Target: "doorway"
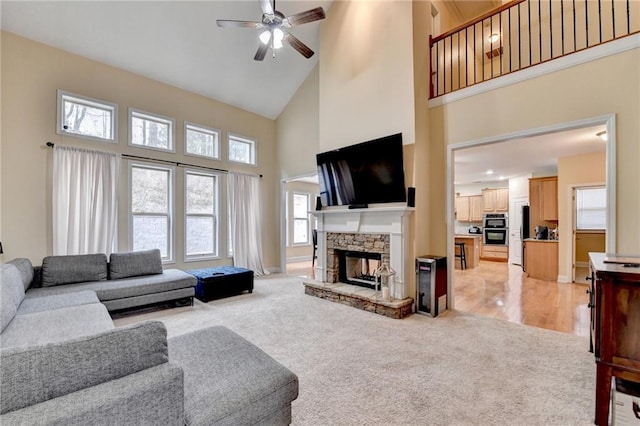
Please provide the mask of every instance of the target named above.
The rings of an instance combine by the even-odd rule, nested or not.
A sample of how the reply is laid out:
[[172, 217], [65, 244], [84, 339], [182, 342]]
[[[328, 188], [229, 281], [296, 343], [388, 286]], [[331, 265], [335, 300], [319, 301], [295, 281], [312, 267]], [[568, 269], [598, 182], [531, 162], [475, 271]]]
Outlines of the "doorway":
[[572, 282], [587, 284], [589, 271], [588, 262], [588, 252], [606, 252], [606, 185], [592, 185], [573, 186], [571, 190], [572, 220]]
[[[574, 331], [577, 335], [588, 333], [588, 319], [585, 312], [583, 326], [580, 318], [566, 318], [562, 315], [580, 315], [588, 301], [583, 297], [584, 287], [572, 283], [574, 275], [571, 265], [574, 253], [571, 222], [563, 206], [560, 217], [561, 223], [558, 245], [563, 253], [558, 260], [565, 272], [559, 271], [557, 281], [548, 282], [530, 279], [519, 264], [523, 261], [518, 240], [520, 224], [516, 213], [527, 200], [523, 198], [515, 198], [509, 201], [510, 235], [509, 263], [497, 264], [480, 260], [480, 268], [473, 270], [458, 271], [449, 265], [449, 305], [457, 309], [516, 322], [556, 329], [542, 317], [553, 317], [557, 323], [576, 323], [580, 329]], [[510, 173], [528, 174], [532, 177], [552, 176], [558, 170], [513, 170], [530, 157], [563, 157], [582, 154], [563, 151], [556, 153], [543, 144], [545, 139], [556, 141], [553, 146], [560, 147], [558, 141], [564, 135], [582, 131], [595, 134], [604, 129], [610, 134], [608, 143], [601, 145], [606, 165], [603, 169], [605, 185], [607, 189], [606, 234], [606, 251], [613, 251], [615, 246], [615, 155], [615, 115], [604, 116], [515, 133], [498, 137], [449, 145], [448, 150], [448, 245], [448, 257], [453, 259], [453, 243], [456, 227], [454, 207], [456, 188], [465, 172], [464, 165], [473, 164], [476, 179], [490, 167], [495, 175], [501, 173], [493, 167], [492, 158], [503, 155], [510, 160], [504, 163], [510, 167]], [[556, 301], [562, 301], [563, 310], [558, 308], [557, 303], [547, 303], [534, 294], [539, 290], [549, 291]], [[559, 189], [558, 200], [565, 204], [566, 189]], [[547, 313], [534, 312], [540, 307], [548, 304], [551, 311]], [[576, 181], [562, 182], [563, 187]], [[477, 293], [478, 289], [489, 290], [481, 294]], [[466, 160], [459, 164], [458, 155]], [[532, 316], [539, 315], [539, 320], [534, 320]], [[567, 210], [572, 211], [570, 203]]]

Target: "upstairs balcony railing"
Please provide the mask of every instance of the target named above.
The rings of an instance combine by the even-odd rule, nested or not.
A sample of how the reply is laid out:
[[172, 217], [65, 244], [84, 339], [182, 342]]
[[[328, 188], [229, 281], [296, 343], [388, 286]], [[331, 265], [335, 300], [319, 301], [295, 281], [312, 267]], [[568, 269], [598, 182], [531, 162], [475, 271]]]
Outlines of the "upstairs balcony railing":
[[430, 37], [431, 73], [430, 98], [435, 98], [451, 92], [502, 76], [633, 34], [640, 33], [640, 0], [514, 0], [471, 21], [436, 37]]

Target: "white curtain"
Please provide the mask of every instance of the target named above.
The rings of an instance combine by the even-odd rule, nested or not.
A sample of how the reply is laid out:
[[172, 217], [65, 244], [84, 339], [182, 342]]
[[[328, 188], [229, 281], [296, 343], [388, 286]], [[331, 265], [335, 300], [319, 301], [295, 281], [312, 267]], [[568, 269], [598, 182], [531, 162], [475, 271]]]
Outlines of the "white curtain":
[[116, 232], [117, 206], [121, 155], [70, 147], [55, 145], [53, 153], [52, 212], [53, 228], [53, 255], [100, 253], [109, 255], [113, 249]]
[[228, 173], [228, 198], [230, 219], [229, 220], [233, 251], [234, 265], [253, 270], [256, 275], [262, 275], [267, 273], [262, 263], [262, 252], [261, 207], [259, 189], [259, 180], [257, 176], [235, 173]]

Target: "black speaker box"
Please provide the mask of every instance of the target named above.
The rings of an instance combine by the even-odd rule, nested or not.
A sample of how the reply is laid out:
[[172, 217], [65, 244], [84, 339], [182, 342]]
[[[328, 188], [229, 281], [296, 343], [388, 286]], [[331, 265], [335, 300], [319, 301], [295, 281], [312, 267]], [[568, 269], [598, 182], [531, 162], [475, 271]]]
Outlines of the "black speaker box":
[[321, 198], [319, 195], [316, 199], [316, 208], [315, 206], [316, 211], [322, 210], [322, 205]]
[[415, 187], [408, 187], [407, 202], [408, 207], [415, 207]]

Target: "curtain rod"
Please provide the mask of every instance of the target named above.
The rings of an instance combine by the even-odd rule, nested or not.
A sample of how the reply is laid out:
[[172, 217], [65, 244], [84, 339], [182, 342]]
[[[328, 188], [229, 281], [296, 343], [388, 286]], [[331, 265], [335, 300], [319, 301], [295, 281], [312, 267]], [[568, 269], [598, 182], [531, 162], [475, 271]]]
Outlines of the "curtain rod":
[[[230, 171], [226, 169], [222, 169], [211, 167], [197, 165], [166, 160], [127, 154], [121, 154], [122, 157], [125, 158], [155, 162], [174, 165], [178, 167], [190, 167], [221, 172], [224, 173], [230, 173]], [[251, 173], [237, 172], [237, 173], [253, 175], [261, 178], [264, 176], [261, 174], [257, 175]], [[49, 147], [53, 148], [56, 145], [52, 142], [49, 141], [45, 143]]]

